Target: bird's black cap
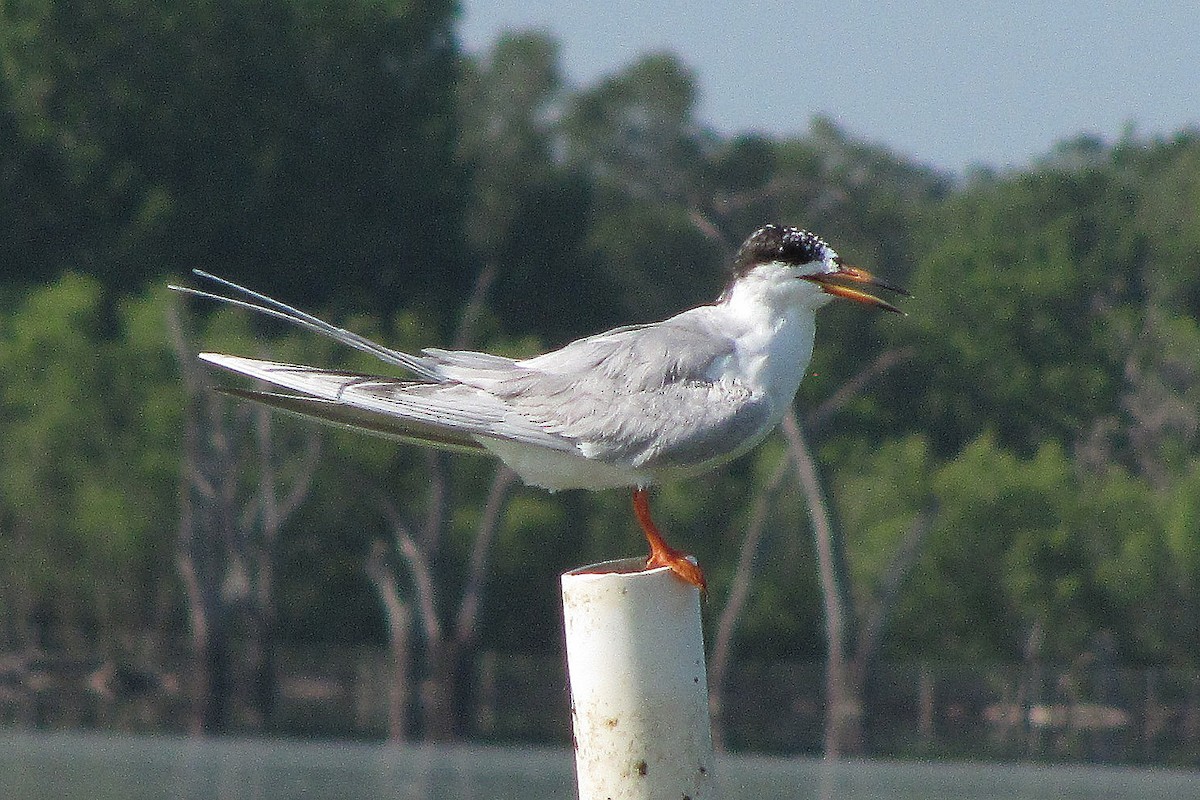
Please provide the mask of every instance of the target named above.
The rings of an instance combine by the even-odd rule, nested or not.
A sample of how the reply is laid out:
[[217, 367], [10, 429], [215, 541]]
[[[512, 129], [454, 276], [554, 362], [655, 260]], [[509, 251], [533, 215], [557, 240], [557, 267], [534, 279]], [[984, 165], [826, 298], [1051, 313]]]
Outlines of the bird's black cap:
[[799, 265], [824, 260], [829, 247], [821, 238], [808, 231], [794, 227], [769, 224], [760, 228], [750, 235], [740, 247], [735, 260], [734, 270], [737, 276], [744, 275], [757, 265], [777, 261]]

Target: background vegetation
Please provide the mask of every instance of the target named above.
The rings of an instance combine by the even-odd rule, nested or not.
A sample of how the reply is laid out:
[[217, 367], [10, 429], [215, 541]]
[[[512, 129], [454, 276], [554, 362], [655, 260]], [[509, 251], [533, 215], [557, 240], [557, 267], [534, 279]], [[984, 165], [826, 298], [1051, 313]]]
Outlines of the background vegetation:
[[[270, 418], [207, 393], [190, 354], [198, 347], [365, 369], [378, 367], [307, 336], [171, 297], [163, 285], [197, 267], [243, 282], [400, 348], [453, 345], [525, 355], [616, 324], [656, 319], [717, 295], [732, 248], [757, 225], [776, 220], [817, 230], [848, 259], [913, 290], [904, 319], [835, 306], [823, 314], [815, 358], [796, 405], [816, 465], [860, 629], [880, 630], [861, 662], [1073, 662], [1099, 654], [1119, 665], [1200, 671], [1200, 134], [1189, 130], [1165, 140], [1067, 141], [1023, 171], [948, 176], [858, 139], [824, 118], [796, 139], [714, 135], [694, 118], [695, 78], [676, 56], [651, 54], [595, 86], [567, 86], [552, 39], [514, 34], [477, 59], [458, 53], [449, 0], [324, 2], [211, 0], [179, 7], [137, 0], [5, 3], [0, 12], [0, 649], [11, 654], [97, 652], [112, 663], [150, 665], [180, 648], [194, 655], [197, 682], [213, 700], [191, 712], [195, 730], [236, 730], [270, 721], [278, 646], [390, 644], [400, 696], [391, 733], [451, 737], [460, 731], [464, 689], [455, 683], [481, 651], [554, 652], [559, 646], [556, 574], [567, 567], [641, 551], [624, 493], [547, 495], [518, 487], [486, 460], [440, 456]], [[741, 581], [750, 583], [724, 643], [740, 660], [827, 658], [824, 596], [804, 493], [777, 474], [796, 450], [779, 437], [719, 473], [658, 491], [658, 512], [674, 542], [695, 552], [709, 570], [713, 633]]]

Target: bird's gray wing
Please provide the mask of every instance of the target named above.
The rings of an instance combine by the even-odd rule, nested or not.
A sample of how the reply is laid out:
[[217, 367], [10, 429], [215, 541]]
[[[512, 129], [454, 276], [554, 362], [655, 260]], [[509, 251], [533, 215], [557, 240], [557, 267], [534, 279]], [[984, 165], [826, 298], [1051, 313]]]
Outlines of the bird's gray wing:
[[736, 342], [706, 322], [699, 309], [656, 325], [622, 329], [576, 341], [560, 350], [520, 362], [504, 378], [489, 384], [489, 391], [539, 427], [577, 442], [585, 456], [639, 468], [686, 468], [731, 457], [745, 450], [767, 431], [773, 412], [769, 399], [738, 381], [720, 377], [724, 361], [736, 357]]
[[473, 437], [442, 428], [365, 410], [340, 402], [320, 399], [304, 395], [257, 391], [228, 387], [218, 387], [219, 392], [241, 399], [260, 403], [295, 416], [411, 444], [432, 447], [443, 450], [468, 453], [485, 453], [486, 449]]
[[[480, 389], [459, 384], [430, 384], [399, 380], [394, 378], [320, 369], [304, 366], [211, 353], [201, 353], [201, 359], [225, 370], [297, 392], [319, 402], [302, 403], [289, 396], [271, 395], [273, 402], [261, 397], [253, 398], [287, 410], [380, 434], [419, 442], [435, 447], [461, 447], [477, 436], [495, 438], [564, 451], [576, 451], [572, 441], [515, 412], [499, 399]], [[329, 404], [347, 407], [345, 411], [334, 411]], [[360, 424], [369, 417], [370, 424]]]

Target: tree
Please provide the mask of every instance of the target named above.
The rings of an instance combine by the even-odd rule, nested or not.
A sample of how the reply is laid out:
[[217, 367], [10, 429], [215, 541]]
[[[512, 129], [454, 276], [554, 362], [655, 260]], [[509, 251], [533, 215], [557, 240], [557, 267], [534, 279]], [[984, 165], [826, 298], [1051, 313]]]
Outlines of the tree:
[[910, 306], [923, 357], [910, 374], [910, 387], [924, 386], [926, 423], [939, 431], [934, 442], [940, 454], [951, 454], [991, 426], [1002, 442], [1029, 454], [1046, 438], [1070, 444], [1089, 423], [1115, 405], [1121, 371], [1108, 344], [1110, 307], [1130, 300], [1128, 276], [1140, 259], [1141, 239], [1131, 227], [1115, 224], [1112, 215], [1124, 212], [1135, 199], [1128, 187], [1107, 173], [1048, 171], [1027, 175], [959, 197], [946, 206], [939, 226], [951, 232], [929, 247], [913, 280], [914, 303]]
[[[387, 545], [378, 541], [366, 568], [388, 613], [393, 657], [397, 668], [397, 677], [412, 675], [407, 667], [409, 634], [414, 616], [424, 636], [425, 662], [420, 698], [422, 735], [426, 741], [445, 742], [457, 740], [465, 733], [462, 717], [463, 672], [467, 672], [479, 643], [480, 612], [491, 551], [501, 526], [509, 492], [516, 480], [516, 475], [503, 466], [496, 469], [476, 530], [458, 600], [443, 611], [448, 596], [453, 594], [450, 574], [459, 570], [437, 569], [437, 552], [445, 546], [449, 528], [443, 515], [447, 488], [445, 471], [436, 464], [440, 456], [430, 454], [430, 491], [424, 520], [417, 524], [386, 496], [380, 500], [392, 530], [394, 551], [403, 565], [408, 591], [402, 593], [395, 566], [388, 565]], [[402, 713], [393, 709], [391, 739], [407, 738]]]
[[690, 212], [707, 194], [702, 174], [712, 138], [693, 117], [697, 91], [695, 76], [674, 56], [662, 54], [645, 57], [595, 86], [575, 93], [566, 105], [560, 128], [566, 160], [594, 181], [596, 195], [588, 225], [586, 256], [598, 262], [611, 287], [613, 323], [662, 318], [691, 305], [710, 301], [723, 282], [723, 245], [696, 227]]
[[[501, 329], [511, 335], [535, 335], [551, 342], [568, 340], [604, 326], [611, 303], [605, 300], [607, 280], [583, 249], [593, 189], [584, 171], [565, 162], [556, 152], [560, 147], [559, 120], [566, 95], [555, 42], [540, 34], [511, 34], [501, 37], [488, 54], [465, 65], [458, 89], [462, 126], [458, 158], [471, 179], [471, 198], [466, 210], [466, 236], [472, 256], [478, 260], [483, 280], [476, 280], [475, 295], [464, 311], [487, 309]], [[468, 328], [462, 329], [473, 335], [484, 332]]]
[[69, 274], [54, 283], [17, 296], [0, 323], [0, 414], [6, 433], [0, 446], [0, 539], [1, 601], [5, 607], [4, 644], [13, 651], [79, 658], [83, 653], [157, 672], [162, 669], [172, 620], [168, 575], [171, 556], [160, 534], [173, 515], [173, 474], [178, 441], [178, 375], [161, 333], [161, 294], [127, 299], [110, 317], [96, 280]]
[[174, 308], [168, 315], [168, 327], [184, 381], [183, 445], [176, 564], [183, 585], [196, 668], [194, 696], [201, 699], [190, 726], [193, 732], [223, 732], [245, 727], [262, 730], [271, 720], [276, 698], [276, 650], [279, 636], [276, 578], [281, 529], [308, 495], [317, 468], [320, 452], [318, 436], [309, 430], [298, 443], [279, 435], [267, 408], [231, 407], [231, 401], [215, 392], [205, 378], [193, 344]]
[[80, 197], [65, 225], [74, 234], [70, 245], [41, 251], [53, 264], [10, 263], [8, 280], [72, 268], [94, 275], [116, 292], [196, 264], [261, 285], [266, 275], [274, 287], [313, 306], [350, 306], [388, 313], [405, 304], [442, 308], [441, 298], [461, 295], [471, 278], [459, 271], [462, 177], [452, 164], [456, 128], [453, 91], [457, 54], [451, 30], [455, 5], [447, 0], [418, 3], [302, 3], [283, 0], [252, 4], [217, 0], [172, 9], [141, 0], [70, 0], [60, 3], [8, 4], [0, 13], [4, 93], [13, 103], [22, 142], [49, 158], [48, 177], [69, 182], [58, 194]]

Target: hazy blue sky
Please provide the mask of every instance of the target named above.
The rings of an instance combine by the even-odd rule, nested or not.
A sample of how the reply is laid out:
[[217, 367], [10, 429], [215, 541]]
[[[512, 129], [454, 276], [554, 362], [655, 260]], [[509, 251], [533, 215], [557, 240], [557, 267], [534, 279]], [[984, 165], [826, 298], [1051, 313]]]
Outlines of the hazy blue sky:
[[723, 133], [758, 131], [779, 134], [803, 132], [816, 112], [829, 115], [854, 134], [935, 166], [958, 170], [975, 163], [999, 167], [1024, 165], [1062, 139], [1088, 132], [1115, 140], [1131, 123], [1139, 134], [1171, 133], [1200, 123], [1200, 4], [1193, 0], [1112, 0], [1108, 2], [1002, 2], [970, 4], [955, 0], [822, 4], [804, 1], [668, 0], [463, 0], [462, 41], [470, 53], [489, 47], [501, 30], [533, 28], [547, 29], [560, 41], [566, 75], [577, 85], [590, 83], [651, 51], [671, 50], [697, 73], [701, 89], [700, 120]]

